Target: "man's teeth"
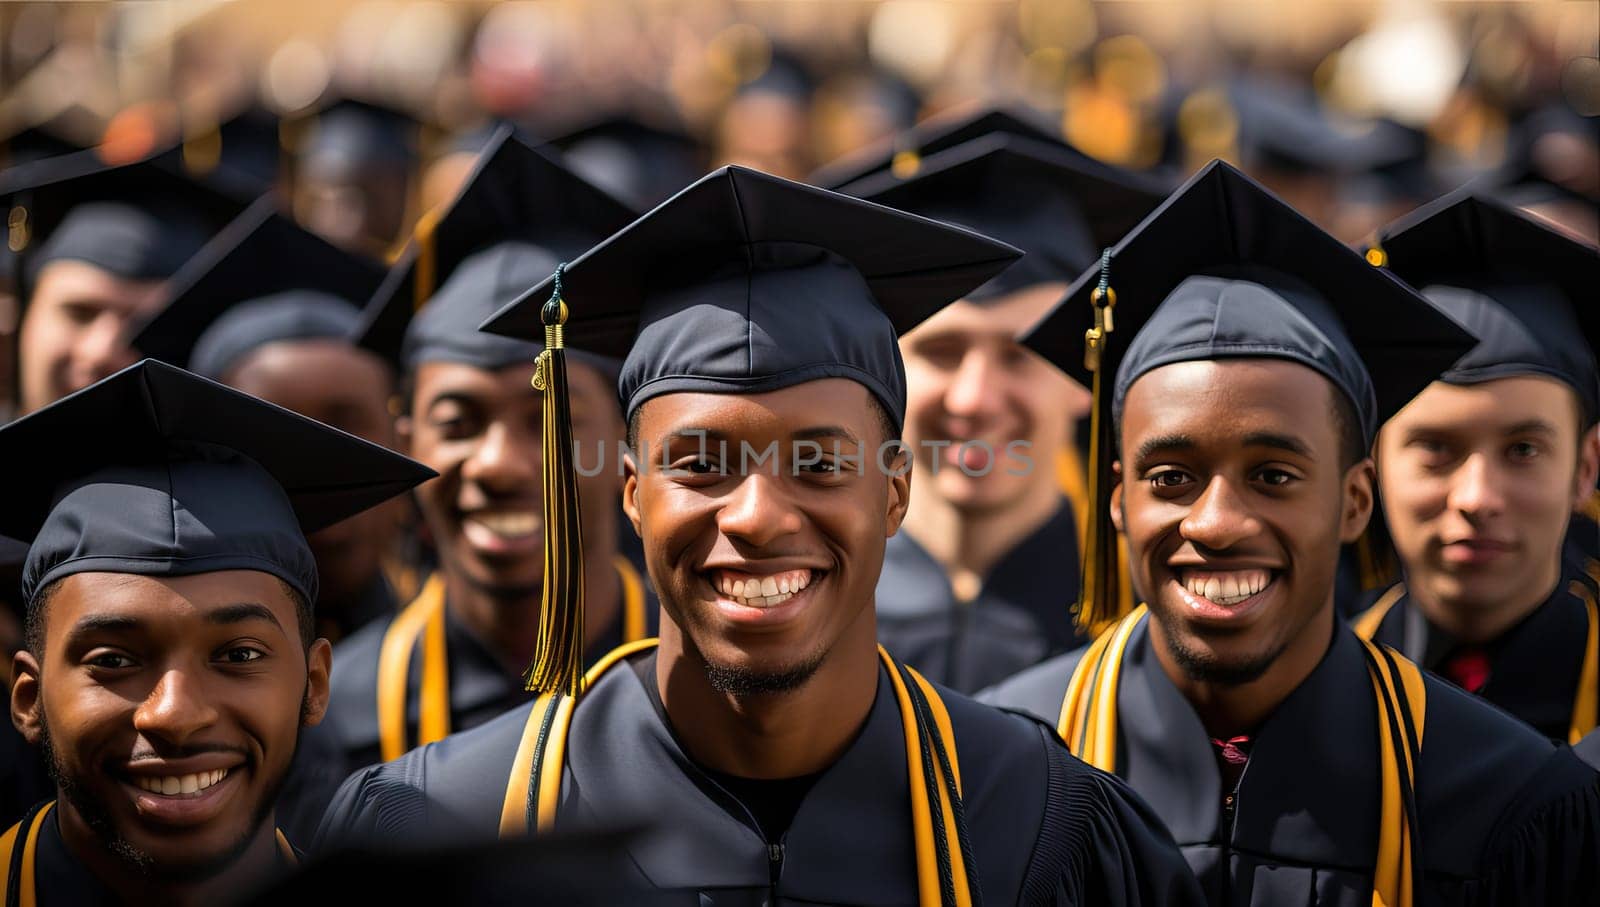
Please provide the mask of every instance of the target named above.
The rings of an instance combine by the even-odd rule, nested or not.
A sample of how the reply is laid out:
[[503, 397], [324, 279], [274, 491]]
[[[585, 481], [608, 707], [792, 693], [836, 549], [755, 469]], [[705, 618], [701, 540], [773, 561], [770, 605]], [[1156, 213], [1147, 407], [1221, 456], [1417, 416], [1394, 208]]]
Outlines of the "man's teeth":
[[1270, 571], [1263, 569], [1249, 569], [1232, 571], [1209, 571], [1189, 570], [1184, 572], [1183, 583], [1189, 593], [1221, 605], [1232, 605], [1243, 601], [1261, 592], [1271, 581]]
[[542, 519], [539, 514], [529, 511], [520, 512], [500, 512], [476, 514], [467, 518], [499, 536], [510, 538], [523, 537], [535, 534], [541, 527]]
[[192, 794], [206, 789], [221, 781], [229, 772], [228, 768], [210, 771], [176, 776], [153, 777], [149, 776], [134, 776], [134, 782], [142, 789], [152, 793], [167, 795]]
[[739, 604], [751, 607], [769, 607], [788, 600], [808, 586], [812, 578], [810, 570], [799, 570], [761, 577], [718, 572], [715, 578], [715, 586], [720, 593]]

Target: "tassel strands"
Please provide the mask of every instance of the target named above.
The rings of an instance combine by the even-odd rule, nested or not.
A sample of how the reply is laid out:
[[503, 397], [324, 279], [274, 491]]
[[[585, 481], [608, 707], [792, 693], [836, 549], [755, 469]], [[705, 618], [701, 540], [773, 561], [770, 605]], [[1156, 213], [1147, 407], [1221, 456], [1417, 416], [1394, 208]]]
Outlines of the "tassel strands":
[[1091, 442], [1088, 469], [1088, 495], [1089, 515], [1085, 532], [1082, 598], [1078, 604], [1076, 618], [1079, 626], [1094, 636], [1120, 616], [1121, 607], [1119, 554], [1115, 531], [1110, 521], [1110, 495], [1115, 479], [1112, 467], [1115, 457], [1111, 409], [1111, 393], [1103, 366], [1111, 364], [1108, 352], [1110, 336], [1114, 331], [1113, 311], [1117, 297], [1110, 285], [1110, 248], [1102, 252], [1100, 281], [1091, 297], [1095, 322], [1086, 332], [1085, 366], [1092, 374]]
[[578, 491], [573, 462], [573, 443], [564, 344], [564, 325], [569, 312], [561, 293], [565, 263], [557, 267], [552, 295], [540, 311], [545, 333], [545, 348], [539, 355], [532, 386], [543, 393], [543, 465], [544, 565], [539, 628], [532, 665], [525, 676], [527, 690], [539, 693], [557, 692], [577, 697], [583, 688], [584, 598], [584, 576]]

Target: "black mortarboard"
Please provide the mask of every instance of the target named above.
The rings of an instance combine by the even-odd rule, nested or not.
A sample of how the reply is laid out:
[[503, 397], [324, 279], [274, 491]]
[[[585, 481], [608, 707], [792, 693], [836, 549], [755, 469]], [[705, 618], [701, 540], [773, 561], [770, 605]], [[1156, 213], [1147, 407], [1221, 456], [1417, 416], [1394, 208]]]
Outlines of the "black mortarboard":
[[[602, 355], [625, 356], [618, 389], [628, 416], [648, 398], [675, 391], [761, 393], [824, 377], [849, 377], [873, 391], [897, 426], [903, 417], [905, 384], [896, 338], [943, 306], [987, 281], [1019, 256], [1017, 249], [967, 230], [732, 165], [708, 174], [650, 213], [591, 249], [565, 269], [564, 296], [571, 308], [568, 342]], [[512, 337], [536, 337], [541, 330], [540, 307], [554, 286], [549, 278], [484, 323], [485, 330]]]
[[19, 284], [25, 302], [42, 267], [53, 260], [71, 259], [87, 262], [126, 279], [167, 279], [213, 235], [245, 208], [245, 203], [199, 181], [186, 178], [158, 163], [146, 161], [107, 167], [92, 150], [32, 162], [0, 174], [0, 197], [10, 209], [8, 245], [20, 255]]
[[351, 173], [371, 164], [393, 165], [408, 169], [416, 164], [419, 154], [421, 125], [410, 113], [375, 102], [345, 97], [330, 102], [297, 126], [301, 131], [295, 150], [301, 167]]
[[363, 312], [359, 343], [396, 363], [407, 373], [422, 361], [453, 361], [490, 369], [534, 361], [540, 345], [481, 332], [477, 326], [500, 307], [549, 275], [561, 258], [572, 257], [635, 218], [635, 211], [571, 171], [551, 153], [529, 146], [508, 127], [501, 127], [485, 150], [452, 205], [423, 218], [414, 241], [390, 272]]
[[979, 106], [936, 115], [897, 135], [854, 152], [815, 171], [808, 179], [811, 184], [833, 190], [879, 172], [891, 172], [903, 179], [915, 175], [925, 157], [992, 134], [1017, 136], [1067, 149], [1068, 153], [1090, 163], [1094, 160], [1065, 144], [1059, 127], [1049, 123], [1033, 111], [1014, 107]]
[[635, 115], [621, 113], [610, 115], [554, 138], [550, 143], [562, 151], [570, 168], [595, 184], [642, 209], [654, 206], [706, 172], [707, 160], [703, 147], [679, 125], [649, 121]]
[[[1109, 524], [1113, 425], [1130, 385], [1150, 370], [1177, 362], [1234, 358], [1271, 358], [1293, 361], [1319, 372], [1349, 399], [1369, 447], [1377, 427], [1472, 346], [1472, 338], [1445, 313], [1390, 274], [1376, 268], [1233, 167], [1215, 160], [1192, 178], [1073, 284], [1060, 304], [1029, 331], [1023, 342], [1070, 374], [1091, 384], [1095, 399], [1090, 462], [1092, 511], [1079, 620], [1090, 627], [1115, 614], [1115, 549]], [[1107, 299], [1114, 318], [1109, 332], [1097, 324]], [[1114, 390], [1108, 393], [1101, 380], [1114, 373]]]
[[262, 198], [214, 238], [174, 276], [171, 299], [162, 309], [133, 326], [131, 345], [144, 354], [218, 380], [243, 354], [274, 341], [319, 338], [349, 338], [357, 321], [357, 308], [373, 292], [385, 275], [381, 265], [340, 249], [303, 229], [277, 211], [273, 199]]
[[1239, 145], [1247, 166], [1297, 173], [1312, 173], [1339, 176], [1398, 173], [1408, 165], [1420, 162], [1425, 153], [1426, 136], [1391, 120], [1347, 118], [1327, 109], [1309, 88], [1258, 78], [1237, 81], [1228, 94], [1239, 120]]
[[546, 577], [541, 593], [540, 632], [528, 678], [529, 689], [577, 694], [582, 688], [582, 556], [564, 362], [566, 341], [600, 355], [625, 357], [618, 385], [626, 418], [653, 396], [676, 392], [763, 393], [829, 377], [849, 378], [870, 390], [898, 427], [905, 409], [905, 376], [896, 338], [942, 307], [992, 278], [1021, 254], [1010, 246], [966, 230], [732, 165], [712, 172], [579, 257], [486, 321], [482, 329], [509, 337], [546, 337], [534, 383], [543, 393]]
[[0, 429], [0, 471], [29, 479], [12, 487], [0, 516], [0, 534], [32, 540], [23, 575], [23, 595], [31, 604], [40, 590], [63, 576], [92, 571], [175, 577], [237, 568], [277, 575], [311, 602], [317, 599], [317, 568], [303, 536], [370, 507], [432, 477], [432, 471], [398, 454], [169, 365], [147, 359]]
[[1100, 250], [1118, 240], [1165, 197], [1143, 178], [1108, 165], [1084, 161], [1059, 146], [997, 132], [924, 158], [916, 175], [903, 179], [886, 170], [849, 184], [838, 191], [884, 205], [965, 227], [1024, 249], [1025, 257], [967, 296], [980, 302], [1044, 282], [1070, 283], [1097, 259]]
[[1440, 376], [1445, 383], [1470, 384], [1516, 375], [1540, 375], [1561, 381], [1577, 391], [1587, 426], [1600, 417], [1600, 379], [1593, 350], [1600, 333], [1600, 310], [1595, 297], [1600, 288], [1600, 250], [1572, 239], [1494, 201], [1461, 190], [1418, 209], [1380, 231], [1377, 246], [1368, 254], [1427, 296], [1478, 337], [1479, 343]]

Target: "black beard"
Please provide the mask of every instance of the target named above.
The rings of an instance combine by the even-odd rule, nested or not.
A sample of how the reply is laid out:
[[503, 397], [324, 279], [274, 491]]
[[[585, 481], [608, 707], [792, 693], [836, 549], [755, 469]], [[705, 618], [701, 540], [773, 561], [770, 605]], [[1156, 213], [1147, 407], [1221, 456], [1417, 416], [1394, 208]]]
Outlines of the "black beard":
[[1282, 654], [1288, 644], [1287, 640], [1269, 652], [1235, 663], [1222, 663], [1213, 656], [1185, 645], [1181, 633], [1175, 632], [1176, 628], [1162, 621], [1167, 644], [1170, 652], [1176, 662], [1190, 680], [1224, 686], [1239, 686], [1258, 680]]
[[773, 671], [760, 671], [748, 668], [727, 666], [705, 661], [704, 668], [707, 679], [713, 689], [724, 694], [736, 696], [747, 696], [788, 692], [798, 689], [808, 682], [820, 667], [826, 653], [816, 653], [800, 664], [783, 670]]
[[[117, 834], [108, 810], [62, 767], [51, 738], [48, 718], [40, 704], [41, 748], [47, 769], [61, 796], [69, 802], [110, 853], [116, 857], [135, 875], [171, 882], [195, 882], [213, 878], [232, 866], [249, 847], [259, 829], [273, 817], [278, 798], [288, 778], [287, 771], [273, 783], [259, 803], [245, 833], [222, 854], [204, 861], [179, 865], [160, 865], [147, 853]], [[309, 713], [309, 695], [303, 695], [300, 710], [302, 718]], [[297, 734], [294, 748], [297, 755], [301, 736]], [[248, 767], [259, 771], [258, 763]], [[289, 765], [295, 764], [293, 754]]]

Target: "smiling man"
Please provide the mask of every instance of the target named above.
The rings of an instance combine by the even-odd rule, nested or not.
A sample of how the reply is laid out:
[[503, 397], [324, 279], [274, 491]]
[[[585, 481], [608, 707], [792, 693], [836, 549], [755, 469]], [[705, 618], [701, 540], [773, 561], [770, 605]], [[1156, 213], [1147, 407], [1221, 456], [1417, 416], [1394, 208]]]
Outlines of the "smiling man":
[[[623, 647], [595, 668], [575, 701], [572, 675], [552, 671], [536, 704], [347, 780], [319, 833], [319, 846], [448, 838], [463, 841], [611, 823], [655, 825], [628, 848], [637, 881], [685, 903], [1192, 903], [1196, 895], [1178, 856], [1119, 783], [1074, 761], [1041, 723], [985, 708], [921, 679], [877, 646], [873, 596], [886, 539], [898, 529], [908, 499], [909, 465], [896, 444], [906, 405], [896, 335], [998, 273], [1016, 257], [1015, 249], [966, 231], [740, 168], [724, 168], [701, 179], [497, 315], [485, 327], [523, 337], [540, 331], [541, 312], [571, 311], [571, 339], [604, 351], [628, 351], [618, 383], [633, 441], [623, 499], [662, 602], [660, 642]], [[544, 374], [545, 387], [559, 387], [559, 368]], [[557, 286], [564, 301], [540, 306]]]
[[1600, 620], [1591, 565], [1564, 545], [1575, 508], [1590, 498], [1600, 467], [1600, 380], [1592, 347], [1600, 322], [1593, 296], [1600, 283], [1600, 251], [1567, 238], [1494, 201], [1455, 193], [1382, 230], [1376, 256], [1484, 340], [1389, 421], [1378, 436], [1379, 487], [1388, 531], [1404, 570], [1405, 581], [1385, 591], [1355, 624], [1358, 634], [1393, 646], [1421, 665], [1498, 705], [1554, 740], [1574, 744], [1600, 721]]
[[167, 297], [166, 281], [218, 231], [244, 209], [244, 204], [149, 160], [107, 168], [94, 150], [17, 166], [0, 176], [0, 195], [9, 210], [7, 243], [17, 254], [20, 313], [18, 329], [19, 410], [26, 414], [135, 362], [137, 354], [128, 343], [127, 327], [135, 318], [158, 309]]
[[[1600, 782], [1593, 770], [1521, 724], [1345, 629], [1336, 618], [1332, 595], [1340, 545], [1360, 535], [1374, 506], [1374, 469], [1367, 454], [1378, 425], [1468, 349], [1472, 340], [1442, 311], [1323, 232], [1230, 166], [1214, 161], [1112, 250], [1105, 265], [1086, 274], [1025, 341], [1064, 368], [1101, 368], [1099, 456], [1109, 497], [1098, 515], [1127, 538], [1132, 582], [1146, 602], [1085, 649], [1026, 671], [984, 697], [1049, 719], [1077, 754], [1125, 779], [1167, 823], [1214, 905], [1305, 903], [1352, 905], [1579, 903], [1599, 884], [1593, 855], [1600, 846]], [[1098, 614], [1113, 597], [1105, 573], [1091, 572], [1084, 604]]]
[[8, 905], [207, 904], [233, 899], [284, 871], [295, 855], [274, 824], [274, 804], [304, 728], [318, 723], [326, 705], [330, 650], [312, 631], [318, 575], [303, 534], [399, 494], [429, 474], [398, 455], [169, 366], [147, 360], [0, 430], [0, 468], [37, 479], [10, 492], [0, 531], [32, 540], [22, 579], [28, 609], [27, 649], [17, 655], [10, 718], [30, 744], [42, 748], [56, 785], [56, 800], [36, 806], [0, 840], [0, 868]]
[[1026, 251], [1022, 260], [910, 331], [900, 343], [907, 370], [906, 440], [918, 469], [905, 526], [888, 543], [877, 591], [879, 634], [885, 645], [930, 678], [965, 692], [975, 691], [1083, 642], [1070, 610], [1079, 585], [1079, 518], [1084, 502], [1068, 500], [1057, 485], [1057, 464], [1066, 455], [1076, 464], [1075, 422], [1088, 408], [1088, 391], [1015, 340], [1061, 297], [1070, 282], [1162, 199], [1137, 178], [1107, 165], [1086, 162], [1066, 147], [997, 132], [925, 158], [909, 179], [885, 171], [842, 188], [841, 192], [991, 235]]
[[[401, 448], [440, 473], [415, 495], [439, 564], [434, 576], [400, 614], [373, 623], [337, 646], [327, 731], [337, 736], [352, 769], [396, 758], [409, 749], [484, 722], [529, 699], [521, 677], [539, 632], [539, 603], [544, 576], [539, 398], [528, 391], [541, 345], [484, 334], [476, 326], [494, 310], [549, 274], [561, 255], [572, 255], [633, 218], [628, 208], [505, 129], [494, 135], [462, 193], [392, 271], [361, 317], [360, 344], [393, 359], [404, 387], [397, 433]], [[630, 562], [616, 553], [622, 422], [609, 388], [612, 363], [590, 356], [572, 367], [574, 431], [582, 447], [585, 539], [593, 554], [585, 578], [595, 609], [586, 646], [596, 658], [622, 642], [647, 636], [650, 610], [643, 582]]]

